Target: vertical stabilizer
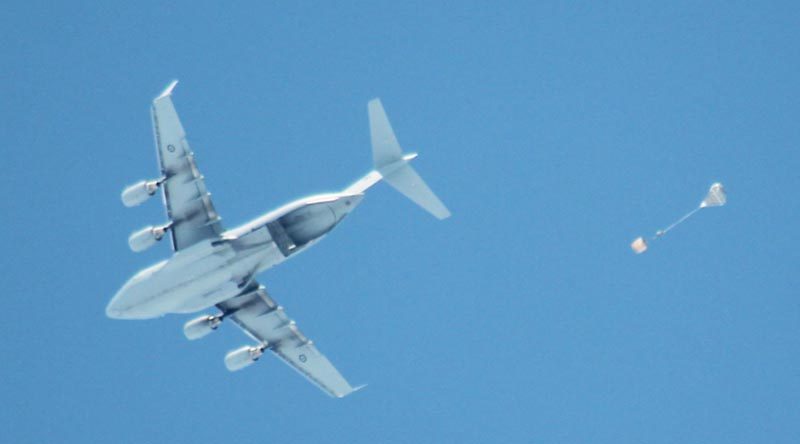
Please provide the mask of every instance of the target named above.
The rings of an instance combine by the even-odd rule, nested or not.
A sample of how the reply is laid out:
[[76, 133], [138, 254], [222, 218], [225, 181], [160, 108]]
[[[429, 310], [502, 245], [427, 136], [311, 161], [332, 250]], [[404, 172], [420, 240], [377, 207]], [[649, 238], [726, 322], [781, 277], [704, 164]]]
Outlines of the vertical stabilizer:
[[380, 101], [381, 100], [376, 98], [368, 102], [368, 113], [373, 157], [373, 161], [376, 171], [386, 166], [402, 159], [402, 151]]

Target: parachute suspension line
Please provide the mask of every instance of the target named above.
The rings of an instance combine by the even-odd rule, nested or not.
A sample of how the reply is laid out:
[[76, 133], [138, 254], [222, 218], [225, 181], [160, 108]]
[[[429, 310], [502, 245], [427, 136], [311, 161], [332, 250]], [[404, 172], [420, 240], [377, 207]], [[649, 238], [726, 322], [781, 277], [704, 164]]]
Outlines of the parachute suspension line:
[[659, 238], [663, 236], [668, 232], [688, 219], [704, 207], [701, 206], [694, 209], [664, 229], [657, 231], [655, 235], [652, 239], [654, 240]]
[[[664, 229], [657, 231], [651, 241], [661, 238], [668, 232], [688, 219], [701, 209], [712, 207], [720, 207], [725, 205], [727, 201], [727, 195], [724, 186], [718, 182], [711, 185], [707, 194], [700, 205]], [[648, 250], [648, 244], [644, 237], [640, 236], [635, 239], [631, 242], [630, 247], [635, 254], [641, 254]]]

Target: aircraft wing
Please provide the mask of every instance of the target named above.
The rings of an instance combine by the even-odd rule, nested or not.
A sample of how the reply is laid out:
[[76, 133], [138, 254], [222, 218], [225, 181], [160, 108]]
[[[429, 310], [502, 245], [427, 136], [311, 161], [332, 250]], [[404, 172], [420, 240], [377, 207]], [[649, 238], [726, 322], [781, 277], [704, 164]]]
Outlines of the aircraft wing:
[[330, 362], [298, 328], [279, 305], [269, 296], [264, 287], [253, 281], [250, 287], [240, 295], [220, 303], [217, 307], [230, 318], [246, 333], [260, 343], [267, 344], [267, 348], [287, 364], [331, 396], [343, 397], [358, 389], [351, 386]]
[[223, 231], [219, 216], [213, 206], [210, 195], [205, 186], [203, 178], [198, 169], [184, 131], [171, 99], [171, 93], [178, 81], [173, 81], [162, 94], [154, 100], [152, 108], [153, 125], [160, 169], [163, 180], [161, 187], [167, 215], [171, 222], [172, 247], [176, 251], [186, 248], [202, 240], [218, 238]]

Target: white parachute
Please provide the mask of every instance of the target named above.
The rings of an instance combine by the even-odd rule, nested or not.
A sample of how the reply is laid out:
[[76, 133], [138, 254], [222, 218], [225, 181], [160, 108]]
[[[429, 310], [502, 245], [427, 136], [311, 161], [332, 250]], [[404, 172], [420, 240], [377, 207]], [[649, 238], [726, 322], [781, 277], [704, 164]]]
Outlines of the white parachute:
[[[651, 240], [655, 240], [663, 236], [668, 232], [691, 217], [701, 209], [713, 207], [719, 207], [725, 205], [727, 201], [727, 196], [724, 187], [721, 183], [713, 183], [708, 192], [697, 208], [694, 209], [664, 229], [657, 231]], [[630, 244], [631, 249], [637, 254], [641, 254], [648, 249], [648, 244], [644, 237], [639, 237]]]
[[726, 204], [727, 198], [723, 185], [720, 183], [714, 183], [710, 188], [708, 193], [704, 200], [700, 203], [700, 208], [722, 206]]

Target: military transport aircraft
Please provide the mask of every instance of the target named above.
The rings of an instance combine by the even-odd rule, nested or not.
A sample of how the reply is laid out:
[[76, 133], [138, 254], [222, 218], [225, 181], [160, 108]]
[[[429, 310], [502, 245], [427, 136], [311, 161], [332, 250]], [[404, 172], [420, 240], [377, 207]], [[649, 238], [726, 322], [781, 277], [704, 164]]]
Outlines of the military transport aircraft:
[[295, 201], [267, 213], [237, 228], [225, 230], [213, 205], [170, 96], [178, 81], [174, 81], [153, 101], [152, 116], [161, 177], [132, 184], [122, 192], [122, 202], [129, 207], [140, 205], [160, 189], [168, 220], [164, 225], [148, 227], [133, 233], [129, 239], [129, 247], [138, 253], [152, 246], [169, 232], [174, 253], [171, 258], [139, 271], [118, 292], [108, 304], [106, 314], [113, 319], [150, 319], [172, 313], [190, 313], [217, 307], [215, 313], [203, 315], [184, 324], [184, 335], [191, 340], [201, 338], [217, 328], [228, 317], [256, 342], [231, 351], [225, 356], [225, 365], [232, 372], [254, 363], [266, 350], [270, 351], [331, 396], [342, 397], [355, 390], [304, 334], [256, 280], [255, 275], [276, 265], [317, 243], [360, 203], [366, 191], [382, 179], [439, 219], [447, 218], [451, 214], [408, 163], [417, 154], [403, 154], [379, 99], [368, 102], [374, 170], [340, 192], [316, 195]]

